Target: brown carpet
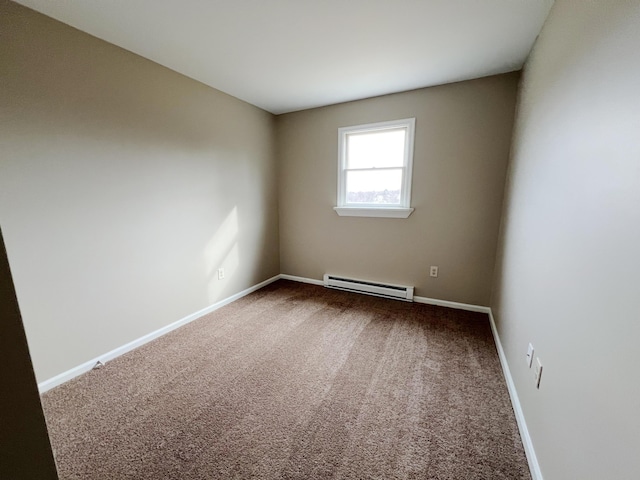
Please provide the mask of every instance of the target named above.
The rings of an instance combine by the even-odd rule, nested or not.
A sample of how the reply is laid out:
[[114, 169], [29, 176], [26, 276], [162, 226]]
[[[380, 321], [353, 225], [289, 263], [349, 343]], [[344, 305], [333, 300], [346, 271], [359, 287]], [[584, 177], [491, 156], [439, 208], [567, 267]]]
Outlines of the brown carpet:
[[61, 479], [530, 479], [526, 461], [486, 315], [370, 297], [285, 281], [279, 281], [61, 386], [42, 396]]

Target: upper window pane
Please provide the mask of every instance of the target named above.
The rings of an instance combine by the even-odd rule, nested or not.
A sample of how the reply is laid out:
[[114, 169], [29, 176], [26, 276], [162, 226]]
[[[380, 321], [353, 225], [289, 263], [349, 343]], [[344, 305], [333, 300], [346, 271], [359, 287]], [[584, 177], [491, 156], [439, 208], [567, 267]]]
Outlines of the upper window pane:
[[347, 146], [347, 169], [371, 168], [402, 167], [405, 161], [405, 152], [406, 128], [391, 129], [358, 133], [351, 133], [346, 136]]

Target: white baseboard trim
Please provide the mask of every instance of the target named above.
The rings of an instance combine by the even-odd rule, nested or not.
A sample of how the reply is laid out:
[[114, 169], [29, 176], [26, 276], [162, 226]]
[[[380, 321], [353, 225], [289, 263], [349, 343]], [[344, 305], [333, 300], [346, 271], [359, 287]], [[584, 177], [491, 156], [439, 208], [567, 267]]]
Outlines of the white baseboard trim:
[[439, 306], [469, 311], [485, 313], [489, 314], [491, 310], [489, 307], [462, 303], [442, 300], [419, 296], [414, 296], [413, 298], [414, 302], [419, 303]]
[[324, 286], [324, 284], [323, 280], [319, 280], [308, 278], [296, 276], [285, 274], [281, 274], [280, 273], [279, 278], [298, 282], [302, 283], [306, 283], [315, 285]]
[[119, 356], [143, 345], [161, 336], [220, 308], [261, 288], [280, 279], [280, 275], [277, 275], [262, 282], [187, 316], [179, 320], [110, 351], [38, 384], [39, 393], [43, 393], [84, 373], [90, 370], [95, 366], [97, 362], [105, 363]]
[[509, 394], [515, 415], [521, 438], [529, 466], [531, 475], [533, 480], [543, 480], [542, 474], [524, 416], [516, 389], [500, 339], [492, 312], [490, 309], [489, 314], [490, 323], [499, 358], [505, 378]]
[[[452, 308], [470, 311], [486, 313], [489, 314], [491, 310], [489, 307], [443, 300], [436, 299], [418, 296], [414, 296], [413, 301], [417, 303], [427, 304]], [[322, 286], [324, 286], [324, 281], [315, 279], [284, 274], [280, 274], [279, 278], [288, 280]]]

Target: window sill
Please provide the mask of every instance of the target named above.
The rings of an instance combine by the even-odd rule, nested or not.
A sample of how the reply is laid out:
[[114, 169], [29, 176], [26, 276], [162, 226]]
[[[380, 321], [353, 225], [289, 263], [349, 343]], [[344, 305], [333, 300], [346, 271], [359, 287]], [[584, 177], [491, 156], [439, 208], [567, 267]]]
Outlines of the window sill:
[[366, 217], [404, 218], [409, 217], [414, 210], [414, 208], [386, 208], [364, 207], [334, 207], [334, 209], [339, 216]]

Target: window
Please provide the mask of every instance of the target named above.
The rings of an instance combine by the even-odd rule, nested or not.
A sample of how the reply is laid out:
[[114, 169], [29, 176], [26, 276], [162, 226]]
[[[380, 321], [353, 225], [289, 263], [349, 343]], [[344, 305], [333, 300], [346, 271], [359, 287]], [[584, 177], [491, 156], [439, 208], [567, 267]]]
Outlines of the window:
[[339, 142], [338, 203], [334, 209], [340, 216], [359, 216], [406, 218], [414, 211], [410, 206], [411, 176], [412, 171], [415, 118], [340, 128], [338, 129]]

